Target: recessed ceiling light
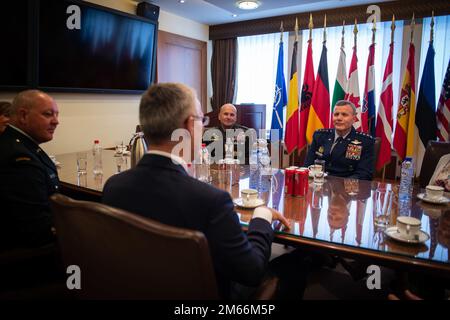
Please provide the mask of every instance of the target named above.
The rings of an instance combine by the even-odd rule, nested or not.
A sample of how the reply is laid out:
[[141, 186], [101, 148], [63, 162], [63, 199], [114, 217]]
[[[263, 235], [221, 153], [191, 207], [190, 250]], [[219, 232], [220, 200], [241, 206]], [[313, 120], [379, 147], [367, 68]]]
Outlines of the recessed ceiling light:
[[247, 1], [240, 0], [236, 1], [236, 6], [241, 9], [246, 10], [252, 10], [257, 8], [260, 6], [260, 2], [255, 0], [249, 0]]
[[179, 0], [179, 3], [183, 4], [184, 2], [185, 4], [185, 0]]
[[233, 14], [232, 17], [234, 17], [234, 18], [238, 16], [237, 14]]

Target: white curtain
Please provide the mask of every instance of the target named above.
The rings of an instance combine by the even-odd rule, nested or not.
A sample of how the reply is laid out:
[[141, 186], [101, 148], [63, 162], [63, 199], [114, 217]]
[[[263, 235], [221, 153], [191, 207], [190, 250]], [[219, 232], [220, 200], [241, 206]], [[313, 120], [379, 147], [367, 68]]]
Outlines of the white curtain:
[[[435, 51], [435, 83], [436, 105], [437, 105], [442, 87], [442, 84], [445, 76], [446, 70], [450, 57], [450, 50], [448, 49], [450, 45], [450, 16], [441, 16], [435, 17], [434, 34], [434, 41], [433, 43]], [[422, 38], [419, 79], [421, 79], [427, 51], [429, 45], [431, 24], [431, 18], [423, 18], [423, 25]], [[418, 91], [420, 81], [417, 87]]]
[[[235, 103], [245, 103], [266, 104], [266, 128], [270, 129], [271, 123], [274, 95], [278, 54], [279, 49], [280, 33], [267, 34], [254, 36], [238, 37], [237, 91]], [[288, 58], [288, 33], [283, 33], [284, 68], [284, 73], [286, 79], [289, 75], [287, 72]]]
[[[375, 104], [378, 112], [379, 101], [383, 75], [391, 40], [391, 22], [384, 22], [382, 23], [377, 23], [375, 55], [374, 68], [375, 66]], [[341, 41], [342, 26], [327, 28], [326, 39], [328, 69], [330, 98], [330, 104], [333, 93], [337, 70]], [[358, 68], [359, 80], [360, 96], [362, 100], [365, 85], [366, 69], [368, 54], [368, 49], [372, 40], [372, 24], [363, 23], [365, 24], [358, 24], [357, 45]], [[403, 21], [396, 21], [396, 27], [394, 39], [393, 79], [400, 79], [403, 27]], [[313, 55], [315, 74], [316, 76], [322, 48], [323, 34], [323, 28], [313, 30], [312, 36], [313, 40]], [[345, 47], [347, 76], [350, 65], [353, 52], [352, 49], [354, 45], [354, 37], [353, 33], [354, 25], [346, 25], [344, 29], [345, 30], [344, 43]], [[398, 80], [394, 80], [393, 84], [394, 104], [394, 109], [398, 98], [400, 85]], [[309, 30], [303, 30], [302, 35], [302, 48], [306, 48], [309, 37]], [[303, 54], [301, 61], [302, 68], [301, 83], [303, 80], [304, 66], [307, 54]], [[320, 22], [315, 21], [316, 25]]]

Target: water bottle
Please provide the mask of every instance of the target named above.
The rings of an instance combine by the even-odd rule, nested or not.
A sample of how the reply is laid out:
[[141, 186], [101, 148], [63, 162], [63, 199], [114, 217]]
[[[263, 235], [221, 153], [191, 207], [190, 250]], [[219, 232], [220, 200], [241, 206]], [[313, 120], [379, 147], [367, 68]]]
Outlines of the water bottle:
[[264, 175], [271, 175], [271, 170], [270, 157], [268, 149], [267, 142], [264, 138], [257, 141], [259, 141], [259, 149], [260, 155], [259, 159], [261, 166], [261, 174]]
[[104, 174], [103, 173], [102, 166], [102, 149], [98, 139], [94, 141], [93, 150], [94, 163], [93, 166], [93, 172], [95, 176]]
[[250, 157], [249, 162], [250, 168], [249, 187], [255, 189], [257, 189], [259, 185], [260, 176], [259, 163], [260, 162], [258, 158], [258, 145], [256, 141], [252, 146], [251, 149]]
[[200, 162], [198, 166], [197, 177], [198, 180], [209, 183], [210, 179], [210, 161], [209, 152], [206, 146], [206, 144], [202, 144], [200, 160]]
[[227, 138], [225, 146], [225, 159], [232, 159], [235, 157], [233, 156], [234, 150], [234, 146], [233, 142], [231, 138]]
[[271, 171], [270, 158], [266, 139], [258, 139], [258, 161], [260, 174], [258, 190], [260, 192], [266, 192], [270, 189]]
[[401, 168], [401, 174], [399, 192], [399, 199], [400, 201], [409, 199], [412, 197], [413, 185], [414, 170], [413, 167], [413, 159], [409, 157], [407, 157], [403, 162]]

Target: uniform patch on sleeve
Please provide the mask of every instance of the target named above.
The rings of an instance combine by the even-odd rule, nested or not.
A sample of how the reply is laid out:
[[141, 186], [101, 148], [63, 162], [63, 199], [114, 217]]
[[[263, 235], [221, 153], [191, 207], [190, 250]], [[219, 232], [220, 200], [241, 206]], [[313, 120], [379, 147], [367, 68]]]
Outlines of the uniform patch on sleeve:
[[16, 162], [25, 161], [31, 161], [31, 158], [27, 157], [19, 157], [15, 159]]

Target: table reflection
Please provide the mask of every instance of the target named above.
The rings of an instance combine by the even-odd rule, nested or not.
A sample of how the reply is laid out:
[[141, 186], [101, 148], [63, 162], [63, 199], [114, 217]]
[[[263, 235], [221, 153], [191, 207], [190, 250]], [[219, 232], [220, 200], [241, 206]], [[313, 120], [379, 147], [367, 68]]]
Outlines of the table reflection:
[[[421, 190], [415, 190], [414, 195], [406, 210], [401, 208], [398, 202], [398, 184], [393, 184], [374, 181], [366, 181], [328, 176], [323, 185], [315, 185], [310, 178], [307, 194], [303, 197], [296, 197], [285, 194], [284, 171], [273, 169], [271, 174], [260, 181], [250, 174], [249, 166], [241, 166], [241, 176], [238, 184], [220, 183], [218, 177], [218, 167], [212, 166], [210, 171], [212, 176], [212, 184], [230, 193], [233, 198], [239, 198], [241, 189], [255, 188], [268, 207], [274, 208], [283, 213], [291, 224], [291, 229], [278, 231], [274, 240], [292, 245], [309, 245], [319, 249], [330, 248], [334, 250], [374, 258], [400, 260], [410, 263], [421, 264], [450, 271], [450, 264], [448, 253], [450, 242], [450, 206], [424, 203], [414, 196]], [[103, 176], [95, 178], [92, 173], [93, 158], [91, 153], [88, 154], [88, 163], [87, 174], [83, 177], [77, 176], [76, 153], [56, 156], [61, 165], [58, 170], [60, 179], [64, 188], [76, 193], [68, 194], [72, 196], [87, 194], [93, 195], [96, 202], [100, 200], [104, 184], [109, 177], [117, 173], [117, 163], [113, 151], [103, 150]], [[377, 206], [386, 201], [383, 197], [391, 189], [393, 194], [389, 219], [391, 225], [395, 225], [398, 214], [409, 215], [420, 220], [424, 231], [430, 235], [430, 239], [420, 245], [408, 245], [388, 238], [384, 233], [384, 228], [377, 227], [374, 222]], [[253, 209], [246, 209], [237, 207], [236, 210], [244, 226], [252, 217]], [[122, 171], [130, 168], [130, 161], [124, 156], [124, 163], [120, 165]]]

